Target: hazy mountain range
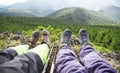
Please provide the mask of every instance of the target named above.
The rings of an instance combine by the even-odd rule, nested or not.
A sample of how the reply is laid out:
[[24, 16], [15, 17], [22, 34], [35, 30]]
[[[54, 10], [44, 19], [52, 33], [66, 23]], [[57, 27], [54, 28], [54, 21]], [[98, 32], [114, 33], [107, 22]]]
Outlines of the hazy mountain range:
[[17, 16], [32, 16], [39, 17], [43, 17], [50, 13], [54, 12], [54, 10], [49, 4], [45, 3], [40, 3], [40, 1], [39, 0], [35, 0], [34, 2], [31, 0], [21, 3], [17, 3], [7, 7], [3, 8], [0, 9], [0, 14], [2, 15]]
[[[30, 1], [28, 2], [19, 3], [6, 7], [1, 7], [0, 10], [0, 16], [20, 16], [35, 17], [46, 17], [58, 19], [63, 21], [70, 22], [85, 24], [90, 24], [88, 23], [95, 24], [111, 24], [109, 23], [113, 24], [120, 23], [120, 8], [115, 6], [110, 6], [99, 9], [101, 10], [94, 11], [83, 8], [77, 7], [64, 8], [59, 10], [55, 10], [54, 7], [53, 7], [50, 5], [46, 3], [42, 3], [38, 2], [32, 3], [32, 1]], [[36, 1], [38, 0], [34, 0]]]
[[118, 22], [120, 22], [120, 8], [115, 6], [107, 6], [109, 7], [101, 8], [102, 9], [98, 11], [105, 16], [109, 17], [114, 20]]

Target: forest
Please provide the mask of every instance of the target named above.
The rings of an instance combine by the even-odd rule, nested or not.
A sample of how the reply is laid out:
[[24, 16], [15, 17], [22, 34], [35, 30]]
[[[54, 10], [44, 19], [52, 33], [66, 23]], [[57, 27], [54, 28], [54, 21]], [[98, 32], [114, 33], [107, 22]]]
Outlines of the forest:
[[[32, 32], [32, 31], [37, 30], [43, 31], [41, 30], [46, 29], [50, 32], [51, 36], [51, 42], [55, 42], [59, 43], [60, 38], [61, 34], [62, 33], [64, 29], [68, 28], [71, 29], [73, 35], [74, 34], [77, 38], [79, 30], [82, 28], [86, 29], [88, 31], [90, 38], [89, 36], [90, 41], [97, 50], [101, 52], [120, 52], [120, 28], [119, 24], [115, 25], [114, 24], [112, 25], [108, 25], [110, 24], [106, 25], [102, 24], [103, 25], [94, 25], [96, 24], [91, 25], [87, 24], [88, 25], [82, 24], [77, 24], [61, 21], [60, 21], [57, 19], [48, 18], [36, 17], [18, 17], [4, 16], [0, 16], [0, 33], [2, 33], [6, 31], [13, 31], [11, 32], [15, 33], [19, 31], [23, 31], [23, 32], [25, 36], [26, 37], [30, 37], [30, 36]], [[5, 38], [1, 37], [0, 38], [0, 49], [4, 49], [5, 45], [6, 47], [6, 42], [2, 40]]]

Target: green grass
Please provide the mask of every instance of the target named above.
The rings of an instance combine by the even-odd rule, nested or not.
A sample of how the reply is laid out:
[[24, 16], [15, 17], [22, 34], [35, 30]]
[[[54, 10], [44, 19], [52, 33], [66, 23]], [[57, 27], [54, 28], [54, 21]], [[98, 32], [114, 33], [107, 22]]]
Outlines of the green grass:
[[7, 44], [5, 40], [0, 40], [0, 50], [1, 50], [7, 46]]
[[114, 51], [112, 50], [111, 49], [100, 46], [96, 45], [92, 43], [91, 43], [94, 49], [102, 53], [107, 52], [108, 53], [112, 53]]

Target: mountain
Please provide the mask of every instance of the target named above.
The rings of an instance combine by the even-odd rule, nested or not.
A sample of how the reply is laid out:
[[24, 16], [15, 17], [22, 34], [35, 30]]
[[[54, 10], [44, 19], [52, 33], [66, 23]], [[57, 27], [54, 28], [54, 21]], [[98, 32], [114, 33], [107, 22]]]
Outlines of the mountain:
[[5, 7], [5, 5], [0, 5], [0, 9]]
[[94, 11], [78, 7], [74, 7], [59, 9], [61, 10], [56, 11], [52, 5], [48, 3], [43, 0], [27, 0], [26, 2], [18, 3], [12, 5], [7, 7], [1, 7], [0, 10], [0, 16], [22, 16], [26, 17], [24, 16], [31, 17], [46, 17], [53, 18], [58, 21], [58, 20], [63, 22], [67, 22], [75, 24], [118, 24], [118, 23], [120, 20], [120, 16], [119, 11], [120, 13], [120, 8], [113, 6], [106, 7], [101, 9], [102, 10], [96, 11]]
[[27, 0], [26, 2], [18, 3], [14, 4], [10, 6], [6, 7], [0, 9], [0, 15], [6, 15], [10, 16], [8, 15], [13, 16], [28, 16], [28, 15], [32, 16], [43, 17], [49, 14], [50, 13], [54, 12], [54, 11], [53, 7], [48, 4], [44, 2], [44, 3], [38, 0], [34, 0], [34, 3], [33, 0]]
[[111, 19], [105, 16], [101, 15], [101, 14], [94, 11], [89, 10], [82, 8], [76, 7], [73, 7], [69, 8], [65, 8], [57, 11], [47, 16], [48, 17], [49, 17], [61, 20], [64, 22], [68, 22], [76, 24], [115, 24], [115, 22]]
[[120, 8], [115, 6], [110, 6], [102, 8], [99, 10], [100, 13], [104, 15], [109, 17], [114, 20], [120, 22]]

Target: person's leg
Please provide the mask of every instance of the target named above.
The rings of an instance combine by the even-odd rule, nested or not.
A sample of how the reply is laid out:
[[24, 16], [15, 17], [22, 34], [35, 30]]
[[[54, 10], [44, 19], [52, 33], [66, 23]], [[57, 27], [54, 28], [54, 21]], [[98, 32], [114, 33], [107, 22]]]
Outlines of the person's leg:
[[18, 45], [20, 46], [10, 47], [4, 50], [0, 51], [0, 64], [8, 61], [12, 60], [15, 56], [20, 55], [27, 51], [29, 49], [29, 45]]
[[[44, 43], [34, 48], [27, 51], [23, 54], [15, 57], [13, 60], [0, 64], [0, 72], [3, 73], [41, 73], [43, 69], [43, 67], [46, 62], [48, 54], [49, 54], [49, 50], [50, 50], [48, 45], [48, 41], [49, 39], [48, 38], [51, 38], [47, 35], [44, 35], [42, 36], [47, 38], [45, 39], [44, 38]], [[43, 37], [42, 40], [43, 42]]]
[[[1, 51], [0, 52], [0, 64], [8, 61], [12, 60], [15, 56], [20, 55], [27, 51], [30, 47], [32, 47], [36, 44], [39, 37], [39, 31], [37, 30], [33, 32], [29, 40], [29, 41], [26, 42], [26, 45], [21, 45], [13, 47], [10, 47]], [[28, 44], [30, 45], [27, 45]]]
[[81, 65], [77, 59], [75, 54], [71, 48], [67, 45], [62, 47], [61, 47], [57, 55], [56, 60], [56, 72], [59, 73], [87, 73], [87, 72], [83, 66]]
[[41, 73], [44, 65], [46, 62], [49, 51], [49, 48], [47, 44], [44, 44], [40, 45], [32, 49], [31, 49], [25, 53], [21, 55], [15, 57], [14, 59], [4, 63], [0, 64], [0, 72], [3, 73]]
[[85, 69], [79, 62], [77, 59], [75, 54], [72, 49], [68, 46], [71, 34], [71, 31], [67, 29], [67, 30], [64, 31], [61, 38], [61, 46], [56, 58], [56, 63], [55, 61], [56, 68], [56, 72], [59, 73], [87, 73]]
[[88, 40], [88, 34], [86, 30], [80, 30], [79, 35], [79, 37], [81, 41], [81, 49], [79, 54], [80, 58], [80, 59], [82, 63], [85, 67], [89, 73], [117, 73], [115, 69], [104, 59], [103, 59], [99, 53], [97, 52], [96, 51], [94, 48], [93, 49], [91, 45], [89, 45]]

